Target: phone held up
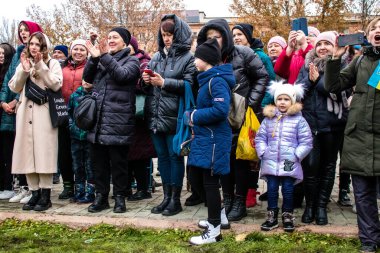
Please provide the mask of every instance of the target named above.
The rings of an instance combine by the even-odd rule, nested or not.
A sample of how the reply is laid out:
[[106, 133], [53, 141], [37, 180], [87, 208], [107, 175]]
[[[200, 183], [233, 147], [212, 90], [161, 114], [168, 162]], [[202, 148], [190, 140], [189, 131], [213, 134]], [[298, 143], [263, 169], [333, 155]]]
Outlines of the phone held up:
[[292, 22], [292, 26], [291, 30], [295, 31], [299, 31], [300, 30], [304, 32], [305, 36], [308, 36], [308, 25], [307, 18], [303, 17], [295, 19]]
[[342, 47], [350, 45], [365, 45], [365, 41], [364, 34], [362, 33], [357, 33], [353, 34], [345, 34], [339, 35], [337, 39], [338, 45], [340, 47]]
[[151, 77], [155, 77], [156, 76], [152, 70], [150, 69], [146, 69], [145, 68], [144, 73], [146, 73]]

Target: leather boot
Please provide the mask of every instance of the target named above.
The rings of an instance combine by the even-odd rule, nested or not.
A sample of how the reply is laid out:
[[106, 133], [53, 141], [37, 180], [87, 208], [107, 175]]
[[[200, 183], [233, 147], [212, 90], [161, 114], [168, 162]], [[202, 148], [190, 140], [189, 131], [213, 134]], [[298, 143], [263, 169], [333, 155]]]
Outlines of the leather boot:
[[242, 219], [243, 217], [247, 216], [245, 201], [246, 201], [246, 197], [244, 196], [236, 195], [235, 197], [231, 211], [228, 213], [227, 217], [229, 221], [238, 221]]
[[35, 206], [34, 209], [34, 211], [44, 211], [50, 208], [52, 205], [50, 198], [51, 193], [51, 189], [41, 189], [41, 196], [39, 200]]
[[125, 213], [126, 211], [125, 197], [120, 195], [116, 195], [115, 198], [115, 204], [113, 212], [116, 213]]
[[315, 220], [317, 225], [324, 225], [328, 224], [327, 207], [330, 198], [334, 183], [335, 175], [335, 163], [333, 163], [327, 167], [327, 173], [321, 177], [320, 183], [320, 187], [318, 203], [318, 207], [317, 207]]
[[177, 214], [182, 211], [182, 208], [180, 200], [181, 193], [182, 187], [174, 186], [173, 184], [172, 189], [172, 193], [171, 198], [169, 203], [166, 207], [162, 213], [162, 215], [167, 216], [171, 216]]
[[234, 199], [232, 194], [224, 193], [223, 194], [223, 203], [225, 210], [226, 214], [228, 215], [229, 213], [232, 209], [233, 201]]
[[22, 210], [34, 210], [35, 205], [36, 205], [40, 198], [41, 194], [41, 189], [34, 191], [30, 191], [32, 192], [32, 196], [29, 201], [25, 204], [23, 205]]
[[97, 193], [94, 201], [88, 208], [88, 212], [90, 212], [94, 213], [102, 211], [106, 209], [110, 208], [110, 206], [108, 200], [108, 195], [103, 194], [99, 193]]
[[317, 184], [318, 180], [315, 176], [311, 176], [309, 177], [305, 177], [304, 182], [304, 190], [306, 206], [303, 214], [301, 220], [304, 223], [308, 223], [306, 224], [312, 223], [315, 219], [316, 199], [317, 194], [318, 196], [318, 189]]
[[294, 223], [295, 217], [294, 219], [293, 213], [289, 212], [283, 212], [282, 215], [283, 228], [285, 232], [293, 232], [295, 229]]
[[171, 185], [167, 184], [164, 184], [163, 186], [164, 198], [161, 203], [157, 206], [151, 209], [151, 212], [155, 214], [159, 214], [163, 212], [167, 205], [169, 204], [172, 193], [172, 189]]

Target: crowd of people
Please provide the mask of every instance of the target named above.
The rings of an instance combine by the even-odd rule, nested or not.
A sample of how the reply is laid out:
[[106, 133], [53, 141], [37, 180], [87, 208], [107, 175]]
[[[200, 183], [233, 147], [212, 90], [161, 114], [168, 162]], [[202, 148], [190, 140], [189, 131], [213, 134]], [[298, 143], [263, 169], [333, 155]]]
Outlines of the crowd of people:
[[[375, 252], [380, 242], [380, 227], [377, 202], [380, 171], [380, 64], [380, 18], [372, 19], [365, 32], [368, 44], [342, 47], [337, 46], [338, 33], [334, 31], [321, 31], [310, 26], [306, 35], [303, 31], [290, 31], [287, 40], [280, 36], [273, 36], [266, 45], [258, 38], [253, 37], [253, 25], [240, 22], [231, 28], [225, 19], [215, 19], [206, 23], [197, 34], [195, 52], [191, 51], [193, 34], [188, 24], [177, 15], [163, 15], [157, 35], [158, 51], [150, 56], [139, 48], [138, 40], [125, 27], [116, 27], [110, 30], [105, 38], [100, 38], [93, 29], [88, 38], [77, 38], [68, 45], [52, 46], [49, 39], [37, 23], [29, 21], [20, 21], [18, 28], [19, 45], [16, 49], [8, 43], [0, 43], [1, 122], [0, 127], [0, 199], [23, 203], [22, 210], [44, 211], [51, 207], [51, 188], [62, 178], [63, 188], [58, 198], [73, 202], [90, 204], [87, 211], [97, 213], [109, 208], [109, 197], [112, 184], [113, 211], [120, 214], [127, 211], [126, 201], [137, 201], [151, 198], [152, 172], [152, 158], [158, 158], [158, 169], [162, 180], [163, 198], [160, 204], [152, 208], [151, 213], [171, 216], [182, 212], [181, 196], [185, 171], [193, 193], [184, 203], [188, 206], [204, 203], [208, 211], [207, 220], [199, 220], [198, 227], [205, 229], [201, 235], [190, 238], [190, 243], [196, 245], [216, 242], [222, 239], [221, 229], [229, 229], [231, 221], [238, 221], [247, 216], [247, 208], [256, 206], [259, 178], [267, 182], [267, 192], [260, 195], [260, 200], [267, 200], [267, 218], [260, 228], [265, 232], [279, 227], [278, 215], [281, 215], [284, 231], [291, 232], [295, 230], [293, 210], [306, 201], [301, 221], [307, 224], [328, 225], [328, 205], [334, 183], [337, 163], [339, 156], [339, 204], [345, 206], [352, 204], [348, 194], [352, 180], [362, 251]], [[255, 138], [255, 147], [259, 161], [237, 159], [236, 152], [239, 134], [243, 125], [230, 124], [229, 115], [236, 94], [243, 98], [244, 108], [251, 108], [261, 124]], [[75, 111], [86, 97], [94, 98], [96, 116], [90, 129], [79, 128]], [[67, 106], [68, 122], [53, 127], [49, 97], [49, 93], [59, 93]], [[187, 161], [177, 153], [174, 140], [181, 123], [191, 129], [192, 137]], [[181, 100], [188, 96], [189, 86], [197, 106], [179, 115]], [[280, 185], [283, 198], [281, 212], [278, 206]], [[137, 184], [136, 193], [132, 191], [132, 184]], [[48, 99], [34, 99], [43, 95]], [[15, 180], [19, 186], [15, 191]]]

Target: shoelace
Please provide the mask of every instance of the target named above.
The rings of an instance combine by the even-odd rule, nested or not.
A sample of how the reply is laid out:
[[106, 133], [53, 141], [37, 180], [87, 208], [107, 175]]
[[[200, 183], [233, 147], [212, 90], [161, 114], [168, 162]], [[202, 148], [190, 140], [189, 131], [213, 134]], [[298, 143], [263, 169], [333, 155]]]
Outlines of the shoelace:
[[274, 220], [274, 212], [273, 211], [269, 211], [267, 215], [267, 221], [271, 222], [271, 224]]
[[284, 215], [284, 222], [291, 222], [295, 220], [295, 217], [291, 216], [293, 215], [289, 213], [284, 213], [283, 217]]
[[204, 240], [209, 238], [211, 236], [209, 235], [210, 231], [208, 227], [202, 232], [201, 236], [202, 240], [203, 238]]

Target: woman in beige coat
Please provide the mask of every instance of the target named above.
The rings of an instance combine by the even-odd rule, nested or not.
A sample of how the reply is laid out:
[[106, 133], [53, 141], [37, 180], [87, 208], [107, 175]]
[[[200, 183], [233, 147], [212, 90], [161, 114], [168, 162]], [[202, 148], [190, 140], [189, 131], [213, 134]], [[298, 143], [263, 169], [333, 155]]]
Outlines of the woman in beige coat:
[[36, 104], [25, 96], [25, 91], [24, 87], [28, 77], [42, 89], [49, 88], [54, 91], [58, 91], [62, 85], [62, 71], [58, 61], [50, 58], [48, 54], [48, 38], [42, 32], [38, 32], [31, 35], [25, 51], [21, 54], [20, 63], [16, 70], [15, 74], [9, 83], [9, 87], [13, 92], [20, 93], [16, 117], [16, 135], [13, 153], [12, 174], [26, 174], [27, 181], [32, 193], [32, 197], [27, 204], [23, 205], [23, 210], [31, 210], [40, 211], [47, 210], [51, 205], [50, 197], [53, 173], [57, 172], [58, 138], [58, 130], [52, 126], [49, 111], [49, 104], [45, 103], [41, 105]]

